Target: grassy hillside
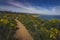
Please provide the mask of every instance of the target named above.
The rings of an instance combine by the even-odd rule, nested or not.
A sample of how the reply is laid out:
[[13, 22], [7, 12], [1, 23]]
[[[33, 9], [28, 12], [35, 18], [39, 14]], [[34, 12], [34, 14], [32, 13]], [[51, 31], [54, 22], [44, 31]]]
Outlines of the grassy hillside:
[[15, 19], [18, 18], [19, 21], [21, 21], [21, 24], [22, 22], [27, 29], [34, 39], [35, 40], [60, 40], [60, 20], [54, 19], [54, 18], [50, 20], [44, 20], [40, 18], [32, 16], [31, 14], [18, 13], [8, 12], [0, 12], [0, 40], [17, 40], [19, 39], [15, 39], [13, 36], [17, 28], [16, 25]]

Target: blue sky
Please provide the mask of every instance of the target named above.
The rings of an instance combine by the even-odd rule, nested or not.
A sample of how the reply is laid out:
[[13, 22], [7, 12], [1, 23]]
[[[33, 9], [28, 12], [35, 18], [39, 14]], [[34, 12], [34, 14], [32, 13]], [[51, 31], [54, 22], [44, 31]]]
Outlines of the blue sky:
[[19, 12], [32, 13], [41, 14], [54, 15], [60, 15], [60, 0], [0, 0], [0, 11], [8, 11]]

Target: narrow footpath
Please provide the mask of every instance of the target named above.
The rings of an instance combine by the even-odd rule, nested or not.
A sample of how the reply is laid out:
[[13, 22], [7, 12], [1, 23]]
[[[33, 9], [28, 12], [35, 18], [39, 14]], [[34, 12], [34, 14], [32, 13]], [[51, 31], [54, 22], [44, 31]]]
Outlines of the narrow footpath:
[[15, 19], [15, 20], [17, 23], [17, 27], [20, 28], [16, 31], [16, 35], [15, 36], [21, 40], [33, 40], [33, 38], [26, 28], [25, 27], [19, 20]]

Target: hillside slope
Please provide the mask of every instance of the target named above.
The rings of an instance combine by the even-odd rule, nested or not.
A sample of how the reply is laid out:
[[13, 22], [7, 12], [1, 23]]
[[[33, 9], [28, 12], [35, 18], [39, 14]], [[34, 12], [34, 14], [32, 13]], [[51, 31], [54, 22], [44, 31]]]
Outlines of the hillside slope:
[[[9, 40], [13, 40], [13, 37], [12, 34], [10, 34], [11, 32], [10, 31], [12, 31], [13, 33], [16, 33], [14, 31], [17, 25], [16, 25], [16, 22], [15, 19], [17, 18], [17, 20], [19, 20], [19, 22], [21, 22], [28, 31], [29, 33], [33, 37], [34, 40], [60, 40], [60, 20], [54, 18], [53, 19], [46, 20], [39, 17], [34, 17], [34, 16], [32, 16], [32, 14], [26, 14], [26, 13], [16, 13], [15, 12], [13, 13], [13, 12], [0, 12], [0, 32], [1, 34], [0, 35], [1, 35], [0, 40], [4, 39], [5, 40], [9, 39]], [[15, 30], [18, 31], [19, 29]], [[24, 29], [21, 29], [21, 30], [24, 30]], [[1, 34], [3, 34], [2, 36]], [[8, 33], [9, 35], [7, 35]], [[23, 36], [23, 35], [20, 35]], [[6, 37], [6, 36], [8, 36]], [[22, 32], [22, 31], [21, 32]], [[19, 33], [18, 34], [19, 34]], [[22, 33], [21, 33], [22, 34]], [[6, 39], [7, 38], [7, 39]], [[15, 40], [15, 39], [14, 39]]]

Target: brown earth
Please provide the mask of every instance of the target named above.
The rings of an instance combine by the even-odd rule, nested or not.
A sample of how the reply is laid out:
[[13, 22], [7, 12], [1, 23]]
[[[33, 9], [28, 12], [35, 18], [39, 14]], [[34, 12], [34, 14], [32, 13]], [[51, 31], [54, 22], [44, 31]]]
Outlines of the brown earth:
[[15, 20], [17, 23], [17, 27], [19, 28], [16, 32], [15, 37], [20, 39], [21, 40], [33, 40], [33, 38], [26, 28], [25, 27], [19, 20], [15, 19]]

